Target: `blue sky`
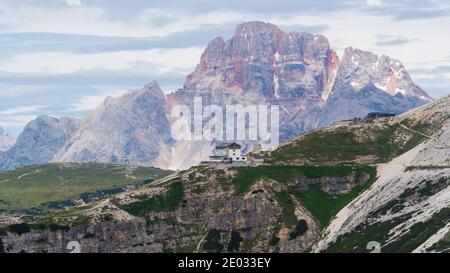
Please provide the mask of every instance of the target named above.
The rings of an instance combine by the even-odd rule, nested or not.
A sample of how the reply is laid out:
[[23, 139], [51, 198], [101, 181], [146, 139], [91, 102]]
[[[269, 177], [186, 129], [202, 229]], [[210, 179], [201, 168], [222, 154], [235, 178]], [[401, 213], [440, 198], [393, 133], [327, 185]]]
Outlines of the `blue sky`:
[[180, 0], [151, 1], [145, 0], [0, 0], [0, 125], [16, 135], [20, 132], [25, 124], [40, 114], [81, 117], [93, 109], [108, 95], [119, 95], [127, 90], [140, 87], [156, 79], [166, 93], [182, 86], [185, 76], [194, 69], [206, 44], [216, 36], [230, 38], [236, 25], [244, 21], [259, 20], [273, 23], [286, 31], [300, 31], [325, 34], [329, 39], [332, 47], [341, 55], [344, 48], [350, 46], [388, 55], [400, 60], [410, 73], [414, 81], [436, 98], [448, 94], [450, 85], [450, 2], [443, 0], [400, 0], [396, 1], [378, 0], [312, 1], [286, 0], [280, 1], [252, 0], [248, 1]]

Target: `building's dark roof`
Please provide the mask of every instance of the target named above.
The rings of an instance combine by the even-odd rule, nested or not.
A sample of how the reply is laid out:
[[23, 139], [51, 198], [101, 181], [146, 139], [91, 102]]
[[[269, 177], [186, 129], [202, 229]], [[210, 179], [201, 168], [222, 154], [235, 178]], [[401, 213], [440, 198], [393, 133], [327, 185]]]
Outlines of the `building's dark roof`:
[[232, 149], [241, 149], [242, 146], [236, 143], [233, 143], [229, 145], [229, 148]]
[[216, 144], [216, 149], [224, 149], [228, 148], [229, 145], [227, 144], [218, 144], [217, 146]]
[[393, 113], [374, 112], [371, 112], [370, 114], [369, 112], [365, 119], [374, 119], [386, 117], [393, 117], [397, 115]]
[[228, 143], [226, 144], [218, 144], [216, 145], [216, 149], [241, 149], [242, 146], [236, 143]]

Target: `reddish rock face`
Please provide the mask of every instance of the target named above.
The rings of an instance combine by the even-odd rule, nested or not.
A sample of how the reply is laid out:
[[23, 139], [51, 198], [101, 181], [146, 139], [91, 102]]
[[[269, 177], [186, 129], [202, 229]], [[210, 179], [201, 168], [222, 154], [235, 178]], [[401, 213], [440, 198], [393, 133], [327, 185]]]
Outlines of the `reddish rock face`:
[[305, 93], [314, 93], [320, 97], [322, 91], [331, 81], [337, 67], [339, 60], [335, 52], [329, 48], [328, 40], [324, 36], [305, 33], [284, 33], [276, 26], [260, 22], [249, 22], [238, 26], [234, 35], [231, 39], [225, 42], [221, 37], [214, 39], [207, 47], [201, 58], [200, 62], [195, 71], [188, 76], [184, 89], [201, 91], [214, 90], [229, 91], [229, 89], [245, 91], [256, 91], [269, 98], [279, 98], [281, 94], [286, 99], [300, 96]]
[[400, 113], [432, 100], [425, 92], [413, 83], [403, 66], [397, 61], [386, 56], [378, 56], [372, 53], [350, 48], [346, 49], [342, 61], [330, 46], [326, 37], [302, 32], [283, 32], [276, 25], [260, 22], [248, 22], [237, 26], [234, 35], [227, 41], [220, 37], [216, 38], [207, 46], [195, 71], [188, 76], [183, 88], [168, 96], [171, 105], [190, 104], [193, 96], [202, 96], [205, 103], [212, 103], [223, 105], [232, 103], [247, 104], [271, 104], [280, 106], [281, 132], [281, 139], [285, 140], [310, 130], [325, 126], [339, 120], [365, 116], [370, 112], [383, 112]]

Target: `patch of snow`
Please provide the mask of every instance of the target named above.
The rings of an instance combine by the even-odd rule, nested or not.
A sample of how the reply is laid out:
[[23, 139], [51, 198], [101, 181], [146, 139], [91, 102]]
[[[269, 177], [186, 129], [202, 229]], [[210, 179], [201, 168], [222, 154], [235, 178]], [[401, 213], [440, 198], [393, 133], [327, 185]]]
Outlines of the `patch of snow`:
[[279, 79], [278, 75], [275, 75], [274, 78], [274, 95], [277, 99], [281, 98], [279, 96], [278, 90], [279, 92]]
[[350, 83], [352, 86], [352, 87], [358, 90], [361, 88], [361, 84], [359, 82], [353, 81]]
[[354, 64], [357, 66], [359, 66], [359, 63], [356, 59], [354, 55], [353, 57], [352, 55], [351, 60], [353, 63]]
[[377, 56], [377, 61], [376, 62], [372, 64], [372, 68], [375, 70], [378, 68], [379, 64], [379, 62], [380, 58], [378, 57]]
[[275, 54], [274, 55], [276, 63], [277, 62], [281, 61], [280, 60], [280, 55], [278, 51], [277, 50]]
[[403, 89], [397, 87], [395, 91], [395, 93], [400, 93], [404, 95], [406, 95], [406, 91]]
[[387, 86], [386, 85], [382, 85], [377, 83], [373, 84], [379, 89], [384, 90], [382, 91], [387, 91]]

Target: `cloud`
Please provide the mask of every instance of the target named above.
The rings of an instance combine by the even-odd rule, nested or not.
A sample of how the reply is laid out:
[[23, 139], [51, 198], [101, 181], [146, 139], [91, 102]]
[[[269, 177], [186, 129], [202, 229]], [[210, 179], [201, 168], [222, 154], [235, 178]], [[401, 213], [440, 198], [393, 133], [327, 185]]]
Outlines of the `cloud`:
[[161, 72], [173, 69], [181, 69], [192, 68], [200, 58], [203, 48], [197, 47], [177, 49], [157, 49], [127, 52], [125, 51], [94, 54], [74, 54], [59, 52], [33, 53], [16, 55], [6, 60], [0, 62], [0, 71], [16, 73], [42, 73], [51, 74], [58, 73], [62, 74], [67, 73], [72, 73], [76, 71], [102, 68], [107, 68], [110, 70], [116, 70], [130, 68], [134, 62], [147, 62], [155, 65], [156, 72]]
[[32, 105], [30, 106], [19, 106], [15, 107], [0, 111], [0, 115], [15, 115], [20, 114], [33, 113], [37, 111], [46, 107], [45, 105]]
[[74, 104], [70, 105], [66, 111], [69, 112], [80, 112], [89, 111], [95, 109], [109, 96], [117, 96], [122, 94], [124, 93], [123, 89], [118, 91], [109, 91], [101, 95], [86, 95], [82, 96], [76, 100]]
[[80, 6], [82, 2], [80, 1], [82, 0], [66, 0], [66, 3], [70, 6]]
[[132, 37], [108, 36], [101, 36], [70, 34], [54, 33], [15, 33], [11, 32], [5, 33], [0, 33], [0, 56], [7, 56], [30, 53], [60, 52], [78, 54], [93, 54], [126, 51], [138, 51], [154, 49], [179, 49], [195, 47], [203, 47], [214, 37], [220, 35], [226, 37], [231, 35], [234, 29], [234, 25], [230, 26], [209, 26], [193, 30], [177, 32], [164, 37], [144, 37], [140, 38]]
[[[396, 20], [400, 21], [407, 20], [423, 20], [450, 16], [450, 6], [447, 1], [439, 0], [408, 0], [388, 1], [384, 1], [381, 5], [381, 2], [378, 6], [378, 0], [367, 0], [367, 6], [362, 8], [362, 10], [369, 13], [376, 14], [383, 16], [390, 16]], [[369, 1], [373, 3], [369, 4]]]
[[14, 135], [18, 135], [24, 126], [31, 121], [35, 119], [36, 119], [37, 115], [23, 115], [5, 116], [1, 116], [0, 114], [0, 126], [7, 129], [7, 131], [11, 132]]
[[379, 35], [377, 40], [376, 43], [378, 46], [386, 47], [387, 46], [401, 46], [410, 43], [416, 42], [420, 42], [422, 40], [418, 39], [412, 39], [401, 36], [381, 35]]
[[381, 0], [366, 0], [367, 4], [367, 5], [372, 6], [381, 6], [382, 2]]

